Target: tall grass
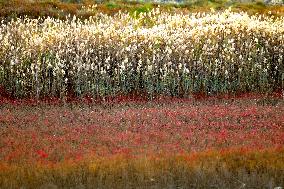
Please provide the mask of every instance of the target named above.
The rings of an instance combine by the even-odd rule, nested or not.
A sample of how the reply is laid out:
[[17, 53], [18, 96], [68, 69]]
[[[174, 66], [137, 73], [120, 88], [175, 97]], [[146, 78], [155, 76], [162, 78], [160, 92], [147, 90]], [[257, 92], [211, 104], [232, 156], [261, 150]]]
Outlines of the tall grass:
[[19, 18], [7, 23], [2, 22], [0, 29], [0, 56], [1, 60], [0, 69], [0, 83], [13, 97], [35, 97], [58, 96], [62, 97], [91, 95], [96, 96], [105, 96], [121, 94], [140, 93], [152, 96], [158, 94], [177, 96], [188, 96], [195, 92], [210, 94], [254, 91], [259, 92], [265, 92], [282, 89], [284, 85], [284, 66], [283, 62], [284, 42], [284, 17], [277, 18], [261, 16], [250, 16], [245, 13], [234, 13], [229, 10], [219, 13], [177, 14], [170, 14], [156, 9], [142, 13], [118, 13], [114, 17], [99, 13], [94, 17], [84, 20], [71, 17], [64, 21], [51, 18], [43, 19], [37, 19]]
[[118, 156], [110, 158], [104, 158], [100, 159], [94, 158], [87, 161], [77, 162], [65, 162], [57, 165], [41, 164], [10, 166], [4, 164], [0, 166], [2, 170], [0, 173], [0, 187], [5, 188], [50, 188], [54, 189], [61, 188], [146, 188], [206, 188], [272, 188], [284, 185], [283, 176], [283, 150], [268, 150], [261, 152], [226, 152], [221, 155], [215, 152], [208, 152], [194, 155], [156, 156], [133, 158], [122, 156]]

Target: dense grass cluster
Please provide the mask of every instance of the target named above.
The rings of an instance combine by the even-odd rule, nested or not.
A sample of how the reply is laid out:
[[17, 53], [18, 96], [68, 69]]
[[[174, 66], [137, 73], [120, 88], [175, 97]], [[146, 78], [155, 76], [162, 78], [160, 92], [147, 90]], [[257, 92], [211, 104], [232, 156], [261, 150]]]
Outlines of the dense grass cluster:
[[259, 92], [283, 89], [284, 83], [284, 17], [277, 18], [260, 16], [249, 16], [245, 13], [234, 13], [229, 10], [219, 13], [214, 12], [198, 14], [169, 14], [155, 9], [148, 13], [137, 14], [119, 13], [114, 16], [99, 14], [86, 20], [80, 20], [75, 17], [70, 18], [65, 21], [50, 18], [44, 19], [32, 19], [24, 18], [1, 24], [0, 31], [0, 83], [12, 96], [17, 97], [74, 96], [104, 96], [133, 93], [142, 93], [151, 96], [158, 94], [177, 96], [187, 96], [195, 92], [208, 94], [221, 93], [255, 91]]

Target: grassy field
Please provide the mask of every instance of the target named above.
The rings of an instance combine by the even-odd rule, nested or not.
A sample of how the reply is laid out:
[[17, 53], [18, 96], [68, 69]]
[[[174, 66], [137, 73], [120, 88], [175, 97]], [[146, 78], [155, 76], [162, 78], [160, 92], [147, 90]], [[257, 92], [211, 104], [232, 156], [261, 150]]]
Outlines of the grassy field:
[[[69, 14], [84, 18], [94, 15], [98, 12], [100, 12], [113, 15], [119, 11], [137, 12], [139, 13], [144, 12], [148, 12], [152, 9], [160, 6], [162, 10], [175, 13], [176, 12], [182, 12], [186, 13], [197, 12], [208, 12], [212, 8], [220, 11], [232, 7], [232, 10], [237, 12], [244, 11], [248, 12], [250, 14], [271, 14], [275, 16], [283, 16], [284, 12], [284, 7], [280, 5], [267, 5], [260, 1], [241, 3], [237, 1], [216, 0], [212, 1], [203, 0], [195, 1], [187, 1], [181, 4], [171, 4], [145, 3], [134, 2], [118, 1], [105, 1], [97, 2], [90, 0], [86, 0], [76, 3], [77, 1], [43, 0], [0, 0], [0, 17], [4, 17], [9, 19], [21, 16], [28, 16], [32, 18], [47, 16], [64, 19]], [[97, 8], [90, 8], [96, 3]]]
[[38, 0], [0, 0], [0, 189], [39, 189], [140, 188], [183, 188], [216, 188], [220, 189], [235, 188], [241, 189], [254, 188], [281, 189], [284, 185], [284, 7], [280, 5], [266, 5], [260, 1], [243, 3], [217, 0], [187, 1], [181, 4], [166, 4], [111, 1], [96, 2], [89, 0], [80, 1]]
[[270, 103], [264, 98], [251, 95], [245, 97], [231, 98], [181, 99], [165, 98], [152, 101], [129, 99], [125, 100], [119, 99], [115, 102], [103, 102], [99, 104], [71, 103], [61, 106], [55, 102], [42, 103], [35, 106], [29, 102], [12, 102], [2, 104], [0, 112], [0, 152], [0, 188], [143, 188], [246, 188], [273, 188], [284, 184], [283, 176], [284, 160], [283, 141], [284, 131], [284, 101], [280, 98], [272, 97], [277, 103]]

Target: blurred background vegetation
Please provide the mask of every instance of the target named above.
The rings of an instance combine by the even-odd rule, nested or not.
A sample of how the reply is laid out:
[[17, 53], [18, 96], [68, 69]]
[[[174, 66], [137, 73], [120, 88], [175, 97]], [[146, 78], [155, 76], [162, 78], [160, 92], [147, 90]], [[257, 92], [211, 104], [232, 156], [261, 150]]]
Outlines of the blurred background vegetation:
[[[110, 14], [114, 14], [119, 11], [142, 12], [147, 12], [158, 6], [163, 10], [171, 12], [181, 12], [185, 13], [196, 12], [206, 12], [213, 8], [218, 11], [220, 11], [231, 7], [233, 11], [245, 11], [251, 14], [271, 14], [275, 16], [284, 16], [284, 11], [283, 0], [143, 0], [145, 1], [139, 0], [0, 0], [0, 18], [9, 19], [22, 16], [26, 16], [34, 18], [47, 16], [64, 19], [68, 15], [75, 15], [82, 18], [86, 18], [90, 16], [95, 15], [99, 12]], [[89, 8], [88, 7], [97, 3], [97, 7]]]

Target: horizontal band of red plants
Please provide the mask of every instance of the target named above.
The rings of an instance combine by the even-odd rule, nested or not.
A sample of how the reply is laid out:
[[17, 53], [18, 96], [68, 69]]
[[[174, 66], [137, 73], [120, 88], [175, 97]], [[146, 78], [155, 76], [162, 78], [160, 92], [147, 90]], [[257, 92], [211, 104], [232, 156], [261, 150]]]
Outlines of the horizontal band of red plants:
[[263, 149], [273, 147], [282, 147], [284, 143], [284, 107], [281, 100], [278, 105], [260, 105], [244, 100], [237, 100], [233, 102], [229, 101], [205, 103], [201, 101], [195, 103], [189, 102], [163, 103], [147, 103], [143, 105], [122, 104], [108, 108], [101, 106], [54, 106], [50, 105], [34, 106], [2, 106], [0, 113], [0, 161], [9, 163], [42, 161], [59, 162], [71, 159], [80, 159], [90, 155], [105, 157], [123, 153], [132, 156], [163, 153], [178, 154], [197, 152], [211, 149], [218, 150], [230, 148], [244, 148]]
[[72, 103], [63, 105], [42, 103], [36, 105], [29, 102], [2, 103], [0, 107], [0, 188], [72, 188], [80, 186], [90, 188], [130, 188], [136, 188], [140, 186], [147, 188], [154, 186], [158, 188], [166, 188], [170, 186], [188, 188], [206, 188], [214, 186], [216, 188], [239, 188], [244, 185], [250, 188], [273, 186], [282, 186], [284, 182], [282, 178], [284, 167], [283, 149], [284, 141], [284, 110], [283, 99], [274, 97], [276, 104], [257, 103], [260, 99], [251, 94], [233, 99], [222, 97], [221, 99], [196, 97], [196, 99], [171, 99], [163, 98], [156, 101], [131, 100], [122, 98], [121, 103], [109, 101], [104, 105], [96, 104]]
[[274, 100], [278, 101], [284, 98], [284, 90], [279, 90], [268, 93], [258, 93], [254, 92], [240, 93], [230, 93], [226, 94], [210, 95], [203, 93], [194, 93], [188, 97], [173, 97], [161, 95], [155, 95], [150, 99], [147, 94], [140, 93], [133, 93], [124, 95], [120, 95], [100, 97], [95, 97], [87, 95], [80, 97], [68, 96], [67, 98], [63, 99], [56, 97], [47, 97], [38, 99], [32, 98], [26, 98], [18, 99], [9, 95], [2, 86], [0, 89], [0, 105], [16, 105], [14, 106], [23, 105], [33, 106], [46, 104], [52, 105], [73, 104], [97, 105], [104, 105], [125, 104], [131, 103], [134, 104], [141, 104], [153, 102], [154, 103], [163, 103], [182, 102], [205, 101], [239, 100], [253, 100], [257, 101]]

